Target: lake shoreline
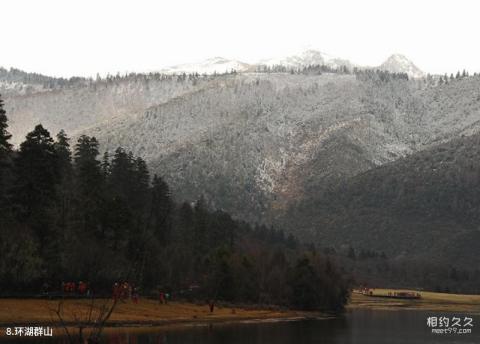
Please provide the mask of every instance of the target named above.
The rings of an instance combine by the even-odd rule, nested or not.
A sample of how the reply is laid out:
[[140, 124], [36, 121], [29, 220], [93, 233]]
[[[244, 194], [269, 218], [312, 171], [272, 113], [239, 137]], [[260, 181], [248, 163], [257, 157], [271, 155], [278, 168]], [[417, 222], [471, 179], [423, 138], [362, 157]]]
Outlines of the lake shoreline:
[[[106, 324], [105, 328], [168, 328], [198, 325], [221, 324], [247, 322], [255, 322], [292, 321], [312, 319], [325, 319], [334, 317], [334, 315], [321, 312], [289, 310], [287, 309], [245, 308], [235, 305], [217, 305], [213, 313], [209, 311], [208, 305], [179, 302], [172, 302], [160, 305], [155, 300], [141, 299], [138, 303], [134, 303], [130, 300], [117, 304], [112, 315]], [[43, 326], [77, 328], [82, 325], [89, 327], [87, 316], [90, 306], [90, 300], [84, 299], [67, 299], [63, 301], [63, 326], [55, 311], [58, 307], [60, 300], [37, 299], [0, 299], [0, 327]], [[107, 299], [100, 299], [95, 301], [95, 309], [99, 309], [105, 305], [111, 305], [112, 301]]]
[[[168, 329], [192, 326], [207, 326], [215, 324], [223, 324], [257, 322], [268, 322], [293, 321], [315, 319], [331, 319], [342, 315], [322, 312], [290, 310], [273, 307], [267, 307], [217, 304], [213, 313], [209, 311], [208, 305], [199, 303], [173, 302], [162, 304], [150, 299], [142, 299], [137, 303], [127, 300], [118, 304], [105, 326], [106, 329], [128, 328], [133, 329], [163, 328]], [[11, 298], [13, 299], [0, 299], [0, 327], [37, 326], [44, 326], [77, 328], [81, 325], [90, 326], [86, 318], [82, 318], [88, 311], [91, 306], [91, 299], [63, 299], [63, 326], [55, 312], [61, 300]], [[422, 298], [418, 300], [405, 300], [385, 298], [383, 294], [392, 291], [385, 289], [373, 289], [378, 295], [368, 296], [356, 292], [352, 293], [350, 302], [346, 307], [346, 312], [350, 312], [358, 309], [395, 311], [406, 310], [457, 312], [480, 314], [480, 295], [464, 295], [427, 292], [421, 291]], [[98, 309], [113, 302], [108, 299], [96, 299], [92, 309]]]
[[[480, 295], [454, 294], [443, 293], [424, 291], [419, 291], [403, 289], [385, 289], [377, 288], [372, 290], [372, 296], [368, 296], [357, 292], [352, 292], [350, 303], [346, 306], [347, 310], [360, 309], [383, 310], [395, 311], [404, 310], [415, 310], [445, 312], [460, 312], [474, 314], [480, 314]], [[420, 299], [406, 299], [390, 298], [386, 295], [395, 291], [400, 291], [420, 293]]]

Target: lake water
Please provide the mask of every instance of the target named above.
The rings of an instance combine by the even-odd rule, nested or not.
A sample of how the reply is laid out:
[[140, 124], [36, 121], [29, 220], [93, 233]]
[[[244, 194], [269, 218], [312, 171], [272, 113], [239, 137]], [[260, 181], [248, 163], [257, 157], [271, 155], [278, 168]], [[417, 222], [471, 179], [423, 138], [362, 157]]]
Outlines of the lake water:
[[[457, 313], [428, 312], [420, 311], [406, 311], [354, 310], [346, 313], [343, 317], [333, 319], [290, 321], [258, 321], [229, 324], [197, 325], [181, 329], [171, 330], [161, 330], [149, 329], [144, 332], [137, 330], [130, 332], [124, 329], [114, 333], [109, 333], [104, 339], [104, 343], [131, 344], [148, 344], [152, 343], [173, 344], [223, 344], [227, 343], [238, 344], [242, 343], [257, 344], [283, 344], [292, 343], [296, 344], [311, 343], [334, 344], [376, 344], [417, 343], [422, 344], [445, 343], [480, 343], [480, 316]], [[459, 327], [472, 329], [470, 334], [433, 334], [431, 328], [427, 326], [427, 317], [435, 317], [460, 318], [464, 321], [465, 316], [473, 318], [473, 327]], [[44, 338], [39, 341], [28, 340], [29, 343], [36, 342], [62, 342], [58, 337], [51, 340]], [[19, 343], [25, 341], [18, 338], [10, 338], [11, 343]]]

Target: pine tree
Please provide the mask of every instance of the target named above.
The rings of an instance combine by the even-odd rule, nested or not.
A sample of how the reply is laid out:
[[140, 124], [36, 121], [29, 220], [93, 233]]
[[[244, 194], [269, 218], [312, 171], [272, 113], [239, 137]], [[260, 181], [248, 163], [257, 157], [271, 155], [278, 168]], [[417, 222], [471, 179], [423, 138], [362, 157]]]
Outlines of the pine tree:
[[[135, 172], [133, 157], [130, 153], [126, 153], [123, 148], [117, 148], [110, 164], [110, 172], [108, 176], [108, 186], [109, 190], [108, 205], [109, 220], [104, 222], [110, 237], [113, 238], [114, 249], [122, 248], [123, 244], [129, 242], [128, 253], [130, 257], [136, 257], [141, 249], [143, 244], [142, 219], [141, 212], [138, 208], [138, 196], [136, 192], [137, 182]], [[121, 218], [121, 221], [116, 220]]]
[[70, 208], [72, 189], [72, 184], [71, 180], [72, 176], [72, 160], [69, 141], [71, 141], [62, 129], [57, 135], [57, 139], [54, 145], [55, 151], [57, 155], [60, 177], [57, 189], [57, 205], [55, 214], [57, 217], [56, 223], [58, 227], [58, 234], [62, 242], [65, 238], [67, 226], [67, 219]]
[[3, 107], [3, 101], [0, 95], [0, 216], [6, 215], [7, 197], [8, 187], [11, 183], [12, 173], [11, 174], [12, 164], [11, 158], [12, 150], [12, 146], [9, 141], [11, 138], [11, 134], [7, 130], [8, 126], [6, 112]]
[[49, 133], [42, 125], [37, 125], [33, 131], [27, 134], [26, 139], [21, 145], [15, 161], [14, 204], [16, 207], [16, 212], [20, 221], [29, 225], [34, 231], [41, 243], [41, 248], [45, 248], [45, 243], [49, 240], [53, 240], [54, 234], [52, 225], [52, 210], [57, 198], [57, 188], [60, 178], [58, 159], [54, 146], [54, 142]]
[[98, 143], [95, 137], [90, 137], [83, 135], [79, 138], [75, 147], [74, 160], [74, 164], [77, 181], [82, 193], [88, 194], [95, 191], [95, 187], [101, 187], [102, 183], [102, 176], [100, 168], [100, 163], [97, 159], [99, 154], [98, 147]]
[[107, 179], [110, 173], [110, 161], [109, 154], [106, 150], [103, 155], [102, 161], [101, 164], [101, 170], [104, 178]]
[[12, 135], [7, 131], [8, 125], [7, 123], [8, 121], [6, 114], [6, 112], [3, 107], [5, 106], [0, 94], [0, 154], [8, 153], [12, 151], [12, 146], [8, 141], [11, 139]]
[[170, 237], [170, 216], [172, 209], [172, 203], [170, 191], [168, 186], [161, 177], [155, 175], [152, 182], [151, 199], [151, 208], [148, 223], [150, 228], [159, 240], [161, 244], [165, 244]]
[[99, 236], [104, 230], [100, 221], [102, 212], [104, 197], [104, 179], [100, 167], [100, 162], [96, 159], [99, 154], [98, 147], [98, 141], [93, 137], [82, 135], [78, 140], [75, 147], [74, 158], [75, 192], [76, 206], [75, 213], [77, 221], [80, 225], [80, 229], [84, 232], [94, 233]]
[[57, 140], [54, 144], [55, 150], [57, 154], [59, 165], [60, 170], [63, 177], [66, 177], [70, 175], [72, 166], [71, 167], [72, 158], [70, 148], [69, 139], [64, 130], [61, 130], [56, 137]]
[[117, 148], [111, 162], [109, 180], [109, 185], [111, 189], [115, 196], [126, 200], [131, 198], [133, 194], [134, 184], [135, 182], [134, 177], [134, 163], [131, 156], [125, 152], [122, 148]]

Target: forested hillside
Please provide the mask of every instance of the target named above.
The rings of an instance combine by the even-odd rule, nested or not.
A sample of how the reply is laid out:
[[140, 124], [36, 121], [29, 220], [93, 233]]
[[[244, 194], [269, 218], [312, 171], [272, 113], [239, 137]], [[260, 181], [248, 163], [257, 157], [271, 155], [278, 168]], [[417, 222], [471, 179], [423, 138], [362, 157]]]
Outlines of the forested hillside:
[[294, 214], [295, 226], [309, 232], [320, 242], [353, 245], [360, 248], [371, 248], [384, 251], [390, 256], [406, 257], [427, 260], [440, 264], [474, 269], [480, 262], [478, 255], [480, 232], [479, 224], [480, 204], [480, 135], [459, 138], [374, 169], [325, 189], [312, 190], [312, 196], [290, 210]]
[[[233, 220], [226, 212], [209, 210], [201, 197], [193, 203], [174, 203], [169, 187], [157, 173], [152, 177], [144, 160], [118, 147], [110, 157], [107, 153], [100, 157], [99, 145], [95, 137], [83, 135], [70, 147], [70, 140], [63, 130], [54, 139], [46, 128], [39, 124], [26, 137], [17, 150], [10, 143], [11, 138], [2, 100], [0, 103], [0, 294], [23, 293], [39, 293], [46, 284], [50, 290], [59, 291], [64, 281], [87, 281], [94, 294], [109, 293], [114, 282], [127, 281], [146, 293], [156, 292], [160, 288], [177, 297], [190, 297], [203, 301], [207, 299], [237, 302], [272, 304], [303, 309], [341, 310], [346, 302], [349, 294], [348, 276], [339, 272], [333, 261], [322, 254], [309, 251], [291, 235], [287, 236], [281, 231], [263, 226], [252, 226], [240, 220]], [[193, 285], [196, 291], [195, 295], [184, 295]]]
[[[356, 248], [383, 251], [390, 257], [412, 255], [437, 261], [443, 254], [450, 263], [460, 265], [471, 260], [475, 241], [473, 210], [476, 206], [468, 162], [473, 158], [453, 142], [463, 137], [475, 136], [480, 130], [480, 77], [463, 72], [448, 76], [429, 76], [412, 79], [405, 73], [393, 73], [383, 70], [353, 69], [313, 65], [289, 70], [286, 66], [266, 66], [254, 72], [219, 75], [191, 75], [136, 74], [93, 80], [70, 81], [64, 85], [57, 79], [50, 88], [29, 93], [11, 91], [6, 98], [14, 136], [11, 142], [19, 144], [23, 135], [36, 123], [42, 123], [56, 132], [63, 128], [71, 134], [74, 142], [82, 135], [97, 137], [99, 150], [113, 156], [118, 146], [143, 159], [169, 186], [176, 202], [192, 202], [202, 198], [209, 209], [223, 211], [242, 221], [272, 225], [322, 246], [349, 244]], [[465, 154], [464, 163], [457, 165], [455, 160], [435, 168], [447, 171], [439, 177], [427, 168], [425, 161], [438, 158], [434, 147], [450, 143], [450, 156]], [[42, 77], [14, 73], [21, 84], [29, 78], [46, 82]], [[395, 162], [409, 165], [398, 172], [389, 164]], [[379, 193], [377, 179], [382, 180], [387, 194]], [[453, 185], [449, 178], [451, 174], [461, 176]], [[447, 204], [452, 196], [459, 205], [454, 207]], [[389, 166], [385, 176], [376, 168]], [[420, 193], [407, 194], [412, 187]], [[462, 258], [451, 259], [457, 251]], [[344, 199], [353, 192], [357, 196]], [[411, 174], [418, 169], [424, 172]]]

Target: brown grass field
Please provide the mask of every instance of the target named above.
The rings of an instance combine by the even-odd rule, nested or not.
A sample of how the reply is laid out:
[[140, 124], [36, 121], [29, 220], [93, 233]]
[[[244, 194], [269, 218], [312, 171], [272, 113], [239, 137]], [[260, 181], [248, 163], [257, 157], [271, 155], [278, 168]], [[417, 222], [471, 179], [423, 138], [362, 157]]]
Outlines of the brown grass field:
[[[216, 306], [214, 312], [210, 313], [208, 305], [177, 302], [159, 305], [157, 301], [146, 299], [140, 299], [139, 303], [135, 304], [130, 300], [118, 303], [108, 322], [108, 326], [157, 326], [177, 324], [186, 324], [195, 322], [223, 322], [262, 319], [285, 319], [303, 317], [318, 317], [325, 316], [320, 313], [285, 310], [255, 309], [247, 309], [238, 307], [222, 307]], [[55, 313], [59, 304], [59, 300], [29, 299], [0, 299], [0, 327], [19, 325], [46, 324], [59, 325], [59, 319]], [[86, 322], [89, 316], [90, 300], [66, 299], [63, 305], [62, 318], [67, 325], [74, 325], [80, 322]], [[95, 300], [92, 317], [94, 320], [102, 305], [110, 305], [113, 301], [105, 299]]]
[[[452, 294], [423, 291], [418, 291], [402, 289], [372, 289], [374, 296], [367, 296], [354, 292], [352, 293], [351, 300], [347, 308], [351, 309], [360, 308], [391, 310], [397, 310], [401, 309], [416, 310], [448, 311], [465, 312], [469, 313], [480, 314], [480, 295], [474, 295]], [[415, 300], [387, 298], [379, 297], [394, 291], [404, 291], [419, 292], [421, 295], [421, 299]]]

